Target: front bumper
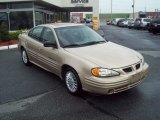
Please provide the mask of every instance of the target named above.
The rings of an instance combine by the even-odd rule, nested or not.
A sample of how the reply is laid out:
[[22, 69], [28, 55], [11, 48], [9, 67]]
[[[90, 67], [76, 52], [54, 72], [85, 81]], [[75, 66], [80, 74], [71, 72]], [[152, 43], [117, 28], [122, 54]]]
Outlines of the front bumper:
[[113, 77], [101, 78], [92, 76], [90, 77], [84, 76], [80, 76], [80, 77], [82, 84], [84, 90], [89, 92], [101, 94], [112, 94], [124, 91], [132, 88], [138, 85], [146, 78], [148, 71], [148, 67], [149, 67], [147, 63], [145, 63], [140, 71], [134, 72], [130, 74], [122, 75]]

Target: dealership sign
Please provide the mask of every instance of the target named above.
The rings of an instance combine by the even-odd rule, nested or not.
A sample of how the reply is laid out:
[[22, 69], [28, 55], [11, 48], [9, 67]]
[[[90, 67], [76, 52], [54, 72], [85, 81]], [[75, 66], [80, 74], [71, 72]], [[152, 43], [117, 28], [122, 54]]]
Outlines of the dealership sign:
[[88, 0], [71, 0], [71, 3], [77, 3], [75, 4], [79, 3], [83, 4], [84, 3], [88, 3], [90, 1]]

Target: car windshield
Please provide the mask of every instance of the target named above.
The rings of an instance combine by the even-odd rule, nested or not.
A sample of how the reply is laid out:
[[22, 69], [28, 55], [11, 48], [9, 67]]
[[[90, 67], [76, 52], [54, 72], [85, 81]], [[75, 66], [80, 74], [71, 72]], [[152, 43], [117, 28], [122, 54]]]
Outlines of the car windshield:
[[78, 47], [92, 45], [97, 44], [101, 44], [106, 42], [106, 40], [93, 30], [90, 28], [86, 26], [82, 25], [78, 26], [64, 27], [59, 28], [55, 28], [56, 33], [61, 47], [65, 48], [66, 47]]

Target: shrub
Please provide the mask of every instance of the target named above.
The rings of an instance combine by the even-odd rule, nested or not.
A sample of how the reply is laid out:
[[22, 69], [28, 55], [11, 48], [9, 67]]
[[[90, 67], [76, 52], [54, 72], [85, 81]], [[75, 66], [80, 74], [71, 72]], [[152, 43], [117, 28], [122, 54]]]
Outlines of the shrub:
[[9, 39], [8, 25], [4, 22], [2, 22], [2, 24], [0, 26], [0, 40], [3, 41], [8, 41]]
[[18, 40], [19, 33], [20, 34], [23, 32], [19, 30], [20, 31], [13, 32], [9, 32], [9, 40]]

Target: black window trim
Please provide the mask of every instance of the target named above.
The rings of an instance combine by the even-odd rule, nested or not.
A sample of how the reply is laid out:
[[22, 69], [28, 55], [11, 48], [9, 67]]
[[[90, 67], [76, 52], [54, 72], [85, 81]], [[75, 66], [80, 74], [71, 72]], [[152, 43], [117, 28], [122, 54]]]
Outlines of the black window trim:
[[51, 30], [54, 38], [57, 46], [58, 46], [56, 38], [54, 32], [53, 34], [53, 30], [50, 28], [45, 26], [43, 29], [43, 31], [41, 33], [41, 37], [43, 44], [44, 42], [44, 41], [42, 37], [45, 30], [46, 28], [47, 30], [47, 28]]

